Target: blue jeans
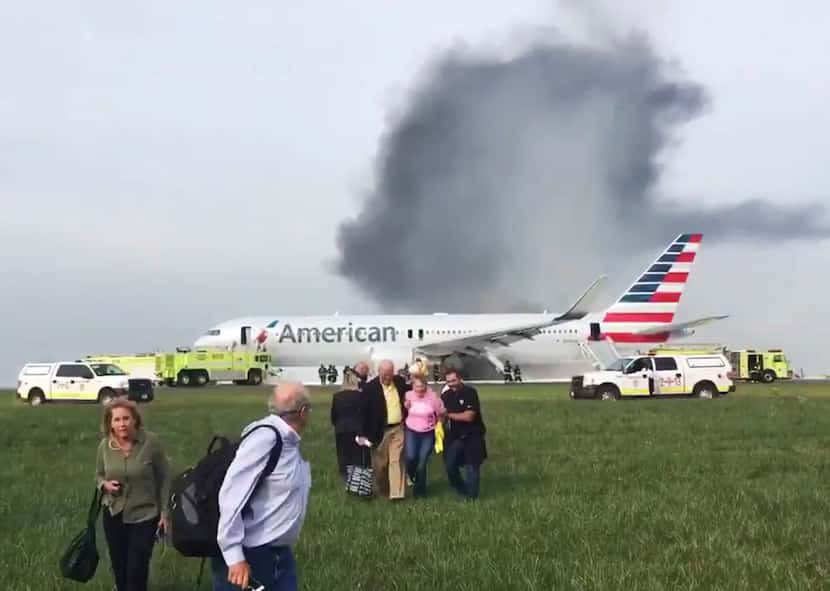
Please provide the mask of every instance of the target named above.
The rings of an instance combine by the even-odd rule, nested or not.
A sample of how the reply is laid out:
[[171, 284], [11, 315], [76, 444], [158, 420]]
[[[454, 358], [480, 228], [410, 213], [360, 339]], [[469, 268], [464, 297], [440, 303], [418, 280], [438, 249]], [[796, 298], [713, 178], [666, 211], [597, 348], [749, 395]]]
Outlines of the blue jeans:
[[427, 465], [430, 456], [434, 448], [435, 440], [435, 435], [434, 431], [422, 432], [418, 432], [407, 429], [405, 435], [405, 444], [406, 468], [408, 476], [414, 481], [413, 494], [416, 497], [426, 497]]
[[[454, 440], [444, 449], [445, 459], [444, 457], [448, 479], [452, 487], [461, 495], [468, 498], [477, 498], [479, 494], [480, 476], [480, 466], [476, 465], [464, 464], [465, 457], [464, 442], [461, 440]], [[465, 478], [462, 478], [461, 471], [462, 465], [465, 471]]]
[[[295, 561], [290, 547], [284, 546], [278, 547], [266, 545], [252, 548], [244, 547], [243, 552], [251, 570], [251, 578], [250, 585], [255, 588], [259, 584], [263, 585], [266, 591], [298, 591], [298, 582]], [[240, 591], [240, 588], [227, 582], [228, 568], [221, 556], [211, 560], [214, 591]]]

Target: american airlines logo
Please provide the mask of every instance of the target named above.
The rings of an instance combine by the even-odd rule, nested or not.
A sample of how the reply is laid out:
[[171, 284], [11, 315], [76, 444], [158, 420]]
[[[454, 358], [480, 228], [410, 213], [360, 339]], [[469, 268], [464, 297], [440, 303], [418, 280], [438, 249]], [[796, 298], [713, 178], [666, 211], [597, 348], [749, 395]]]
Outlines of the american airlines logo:
[[[393, 326], [355, 326], [350, 321], [347, 326], [303, 327], [294, 327], [289, 323], [283, 324], [277, 339], [278, 343], [288, 342], [297, 343], [329, 343], [396, 342], [397, 332]], [[269, 322], [268, 328], [276, 328], [278, 321]]]

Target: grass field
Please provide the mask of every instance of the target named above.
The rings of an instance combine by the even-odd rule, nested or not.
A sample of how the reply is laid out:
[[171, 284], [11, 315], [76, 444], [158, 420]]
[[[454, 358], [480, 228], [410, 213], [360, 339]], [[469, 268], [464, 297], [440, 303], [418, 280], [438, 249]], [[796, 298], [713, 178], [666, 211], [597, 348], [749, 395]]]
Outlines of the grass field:
[[[471, 503], [459, 501], [449, 489], [438, 457], [430, 465], [430, 499], [394, 504], [379, 499], [368, 503], [346, 498], [337, 479], [332, 434], [328, 422], [329, 390], [315, 390], [313, 423], [303, 440], [304, 455], [312, 463], [313, 487], [306, 523], [296, 550], [302, 589], [414, 590], [689, 589], [817, 589], [830, 587], [830, 497], [828, 493], [830, 437], [830, 385], [793, 384], [771, 386], [740, 386], [736, 394], [721, 400], [593, 402], [568, 400], [565, 386], [480, 387], [490, 458], [483, 468], [481, 500]], [[56, 563], [67, 542], [80, 529], [91, 492], [100, 413], [95, 405], [48, 405], [31, 409], [5, 392], [0, 400], [0, 571], [4, 590], [112, 589], [103, 535], [98, 540], [103, 559], [94, 580], [85, 586], [61, 580]], [[181, 469], [200, 456], [213, 433], [237, 434], [244, 424], [264, 414], [266, 390], [228, 387], [193, 391], [159, 389], [157, 400], [142, 408], [149, 428], [162, 437], [175, 468]], [[171, 547], [155, 549], [150, 588], [159, 591], [194, 589], [199, 561], [182, 558]]]

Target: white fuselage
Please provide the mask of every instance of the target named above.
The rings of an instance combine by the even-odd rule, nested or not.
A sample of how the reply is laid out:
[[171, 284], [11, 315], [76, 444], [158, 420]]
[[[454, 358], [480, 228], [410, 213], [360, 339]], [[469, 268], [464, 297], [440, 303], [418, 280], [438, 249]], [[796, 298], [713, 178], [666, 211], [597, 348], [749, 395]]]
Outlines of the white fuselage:
[[[398, 364], [411, 363], [419, 346], [462, 338], [482, 332], [552, 320], [557, 314], [436, 314], [432, 315], [406, 315], [251, 317], [234, 320], [218, 325], [194, 343], [196, 348], [256, 346], [258, 336], [260, 343], [273, 357], [275, 366], [283, 367], [302, 366], [316, 366], [320, 364], [351, 365], [362, 359], [390, 358]], [[532, 339], [515, 342], [506, 347], [494, 345], [492, 350], [501, 360], [522, 365], [547, 365], [583, 359], [578, 344], [587, 340], [590, 333], [590, 322], [601, 322], [601, 315], [589, 315], [582, 319], [560, 324], [544, 329]], [[244, 327], [249, 327], [248, 334], [243, 341]]]

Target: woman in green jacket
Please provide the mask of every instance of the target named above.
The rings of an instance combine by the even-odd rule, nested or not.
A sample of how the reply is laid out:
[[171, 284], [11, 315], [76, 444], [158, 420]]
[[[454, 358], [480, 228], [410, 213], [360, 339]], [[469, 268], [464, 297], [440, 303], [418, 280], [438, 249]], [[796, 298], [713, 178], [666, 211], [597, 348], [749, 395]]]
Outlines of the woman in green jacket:
[[120, 397], [107, 406], [104, 413], [103, 428], [104, 436], [98, 448], [96, 468], [97, 485], [103, 492], [103, 525], [116, 585], [118, 591], [146, 591], [150, 560], [157, 531], [166, 531], [168, 522], [165, 500], [169, 497], [170, 475], [169, 464], [158, 438], [152, 433], [143, 430], [141, 417], [136, 403]]

